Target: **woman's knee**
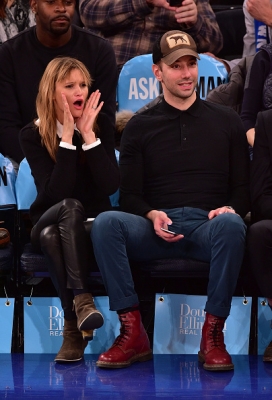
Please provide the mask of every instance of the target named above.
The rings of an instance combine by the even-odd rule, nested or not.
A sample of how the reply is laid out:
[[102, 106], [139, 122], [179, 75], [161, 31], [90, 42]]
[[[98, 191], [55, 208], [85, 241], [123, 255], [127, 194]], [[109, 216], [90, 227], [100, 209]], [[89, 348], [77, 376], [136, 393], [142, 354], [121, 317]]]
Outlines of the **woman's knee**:
[[55, 225], [50, 225], [42, 230], [40, 233], [40, 238], [39, 236], [40, 242], [41, 249], [42, 248], [46, 248], [49, 246], [54, 247], [56, 243], [59, 243], [60, 241], [60, 237], [58, 227]]
[[74, 211], [79, 211], [80, 213], [84, 213], [84, 209], [80, 201], [76, 199], [72, 198], [66, 198], [60, 202], [60, 208], [64, 209], [64, 210], [69, 212]]
[[67, 224], [67, 221], [72, 221], [73, 224], [77, 222], [77, 221], [81, 221], [83, 222], [86, 218], [85, 212], [84, 208], [79, 200], [71, 198], [67, 198], [65, 199], [59, 203], [58, 213], [58, 217], [57, 217], [59, 224], [63, 221]]

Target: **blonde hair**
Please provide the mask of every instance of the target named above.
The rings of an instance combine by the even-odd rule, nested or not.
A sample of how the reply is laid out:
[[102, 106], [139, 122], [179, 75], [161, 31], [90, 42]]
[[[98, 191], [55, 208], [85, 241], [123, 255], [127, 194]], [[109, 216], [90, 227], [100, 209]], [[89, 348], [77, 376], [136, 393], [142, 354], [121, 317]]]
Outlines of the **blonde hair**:
[[59, 144], [59, 140], [57, 134], [57, 120], [54, 99], [55, 91], [57, 82], [61, 82], [75, 69], [80, 71], [86, 84], [90, 87], [92, 80], [88, 71], [84, 64], [78, 60], [70, 57], [59, 57], [54, 59], [48, 64], [40, 81], [38, 94], [36, 100], [36, 109], [39, 122], [39, 132], [42, 139], [42, 145], [44, 145], [48, 151], [52, 159], [56, 162], [56, 155]]

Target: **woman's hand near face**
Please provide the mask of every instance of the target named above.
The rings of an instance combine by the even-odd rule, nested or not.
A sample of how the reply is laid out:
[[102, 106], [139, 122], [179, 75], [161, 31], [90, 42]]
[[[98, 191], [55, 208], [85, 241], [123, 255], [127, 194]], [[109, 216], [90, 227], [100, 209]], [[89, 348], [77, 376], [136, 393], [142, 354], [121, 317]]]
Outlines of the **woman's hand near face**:
[[62, 98], [64, 111], [63, 126], [63, 130], [62, 141], [67, 143], [72, 144], [72, 140], [74, 133], [74, 119], [70, 111], [69, 105], [66, 99], [66, 97], [62, 92]]
[[95, 134], [93, 130], [95, 120], [102, 107], [104, 102], [99, 103], [100, 98], [102, 94], [97, 90], [92, 93], [87, 101], [83, 112], [81, 117], [75, 122], [84, 140], [87, 145], [95, 142], [96, 138]]

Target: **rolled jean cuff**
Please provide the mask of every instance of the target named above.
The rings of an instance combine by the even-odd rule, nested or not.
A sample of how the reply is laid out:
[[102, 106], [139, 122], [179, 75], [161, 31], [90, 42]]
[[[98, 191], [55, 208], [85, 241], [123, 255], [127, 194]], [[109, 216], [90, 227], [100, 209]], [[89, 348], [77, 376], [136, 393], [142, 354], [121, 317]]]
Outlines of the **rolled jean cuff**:
[[139, 300], [137, 294], [135, 294], [133, 295], [119, 300], [111, 301], [110, 299], [110, 310], [112, 311], [116, 311], [131, 307], [132, 307], [139, 303]]
[[214, 305], [208, 302], [207, 301], [205, 308], [205, 312], [218, 317], [227, 318], [229, 315], [231, 306], [227, 307], [221, 307], [217, 305]]

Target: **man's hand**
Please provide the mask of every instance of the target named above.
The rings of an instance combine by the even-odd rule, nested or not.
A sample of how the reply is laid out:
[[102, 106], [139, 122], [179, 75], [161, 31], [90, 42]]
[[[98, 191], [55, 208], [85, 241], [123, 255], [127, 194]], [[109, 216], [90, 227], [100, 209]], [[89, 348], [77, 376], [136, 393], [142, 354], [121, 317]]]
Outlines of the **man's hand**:
[[165, 232], [160, 229], [163, 228], [168, 229], [168, 225], [171, 225], [172, 223], [171, 219], [168, 217], [166, 213], [162, 211], [153, 210], [146, 214], [146, 217], [152, 221], [153, 223], [154, 229], [156, 234], [163, 239], [168, 242], [176, 242], [180, 240], [185, 236], [181, 234], [180, 234], [176, 236], [173, 235]]
[[251, 144], [252, 148], [254, 146], [255, 134], [255, 128], [252, 128], [250, 129], [246, 132], [247, 140], [250, 146]]
[[271, 1], [269, 0], [247, 0], [246, 7], [251, 16], [255, 19], [264, 23], [269, 26], [272, 26], [272, 10]]
[[198, 13], [196, 4], [194, 0], [183, 0], [182, 3], [181, 7], [177, 7], [175, 13], [175, 17], [177, 22], [180, 23], [184, 23], [188, 25], [194, 25], [197, 21], [197, 19]]
[[235, 214], [235, 210], [232, 209], [227, 207], [228, 206], [224, 206], [219, 208], [218, 208], [214, 210], [211, 210], [208, 215], [208, 217], [210, 220], [219, 215], [225, 213], [231, 213]]
[[176, 20], [179, 23], [184, 23], [188, 25], [194, 25], [197, 21], [197, 14], [198, 16], [197, 8], [196, 4], [194, 0], [181, 0], [181, 6], [177, 7], [171, 7], [168, 2], [167, 0], [146, 0], [147, 4], [154, 7], [159, 7], [174, 11]]

